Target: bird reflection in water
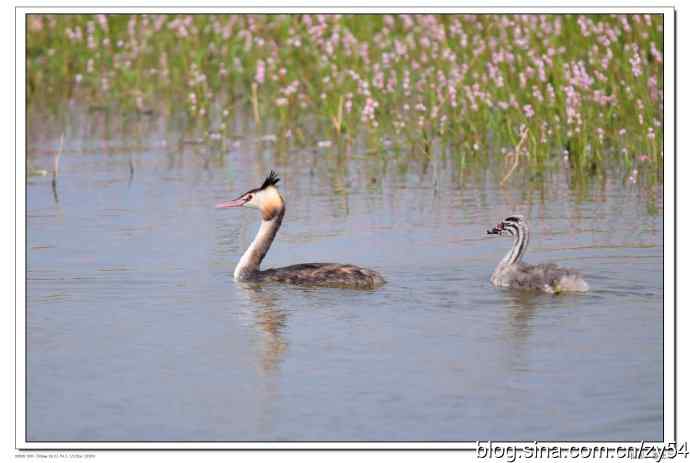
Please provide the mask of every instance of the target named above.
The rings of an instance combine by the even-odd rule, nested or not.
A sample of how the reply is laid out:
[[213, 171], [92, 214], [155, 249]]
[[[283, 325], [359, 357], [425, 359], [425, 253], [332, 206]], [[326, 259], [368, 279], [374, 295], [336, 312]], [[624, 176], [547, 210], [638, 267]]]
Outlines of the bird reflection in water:
[[261, 363], [263, 373], [271, 373], [276, 371], [287, 349], [287, 343], [282, 335], [286, 326], [287, 318], [286, 312], [279, 307], [279, 295], [274, 291], [279, 288], [272, 288], [253, 283], [242, 282], [237, 285], [249, 299], [254, 307], [254, 323], [259, 329], [263, 339], [263, 345]]
[[511, 337], [516, 340], [525, 340], [529, 337], [531, 330], [531, 321], [535, 316], [539, 305], [539, 301], [544, 295], [538, 292], [534, 292], [511, 290], [505, 290], [503, 291], [507, 304], [510, 309], [509, 329]]

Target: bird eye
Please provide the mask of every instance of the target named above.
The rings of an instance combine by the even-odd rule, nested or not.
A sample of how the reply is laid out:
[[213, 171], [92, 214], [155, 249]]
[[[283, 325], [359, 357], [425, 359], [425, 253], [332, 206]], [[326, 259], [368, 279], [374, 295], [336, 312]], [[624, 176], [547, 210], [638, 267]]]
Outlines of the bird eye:
[[252, 193], [251, 195], [250, 193], [249, 195], [247, 195], [246, 199], [248, 200], [246, 201], [251, 201], [253, 197]]

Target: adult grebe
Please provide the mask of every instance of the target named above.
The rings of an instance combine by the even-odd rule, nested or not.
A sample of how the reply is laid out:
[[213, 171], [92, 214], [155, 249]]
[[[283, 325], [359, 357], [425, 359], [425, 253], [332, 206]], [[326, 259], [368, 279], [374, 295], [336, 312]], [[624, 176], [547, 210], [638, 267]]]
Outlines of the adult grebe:
[[513, 247], [498, 265], [490, 278], [493, 286], [520, 289], [540, 290], [548, 293], [571, 292], [583, 292], [589, 289], [588, 285], [577, 271], [563, 268], [551, 263], [547, 264], [529, 265], [520, 261], [525, 253], [529, 239], [529, 233], [527, 225], [522, 215], [514, 215], [506, 218], [492, 229], [487, 230], [487, 234], [496, 234], [502, 236], [514, 236]]
[[269, 249], [282, 222], [285, 212], [285, 202], [275, 186], [280, 180], [272, 170], [260, 187], [249, 191], [234, 200], [218, 204], [216, 208], [248, 207], [258, 209], [262, 217], [261, 225], [254, 240], [242, 256], [234, 271], [235, 281], [266, 282], [274, 282], [316, 286], [339, 287], [358, 289], [373, 289], [383, 285], [385, 281], [380, 274], [374, 271], [356, 266], [331, 263], [307, 263], [274, 269], [260, 270], [260, 265]]

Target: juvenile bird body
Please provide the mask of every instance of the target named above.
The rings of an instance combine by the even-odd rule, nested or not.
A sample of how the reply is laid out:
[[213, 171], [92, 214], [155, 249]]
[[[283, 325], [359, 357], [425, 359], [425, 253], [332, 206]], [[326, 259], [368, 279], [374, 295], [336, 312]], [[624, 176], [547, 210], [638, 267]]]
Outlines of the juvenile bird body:
[[573, 291], [580, 292], [589, 290], [587, 284], [577, 271], [560, 267], [553, 263], [533, 265], [522, 263], [517, 263], [510, 265], [497, 267], [492, 276], [491, 281], [494, 286], [518, 289], [525, 289], [538, 290], [550, 293], [557, 293], [567, 291]]
[[521, 261], [526, 251], [529, 238], [529, 231], [523, 216], [510, 216], [486, 233], [514, 237], [513, 246], [496, 268], [491, 277], [491, 282], [494, 286], [507, 288], [542, 291], [548, 293], [573, 292], [583, 292], [589, 289], [588, 285], [579, 272], [571, 269], [560, 267], [553, 263], [530, 265]]

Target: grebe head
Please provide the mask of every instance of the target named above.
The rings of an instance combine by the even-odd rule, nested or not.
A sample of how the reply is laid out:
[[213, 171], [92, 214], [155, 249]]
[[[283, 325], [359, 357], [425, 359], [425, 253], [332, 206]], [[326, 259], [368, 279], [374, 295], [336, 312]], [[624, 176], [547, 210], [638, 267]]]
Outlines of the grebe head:
[[518, 227], [525, 225], [525, 218], [521, 215], [512, 215], [505, 218], [492, 229], [487, 230], [487, 234], [493, 234], [503, 236], [514, 236], [517, 232]]
[[275, 185], [280, 181], [275, 172], [271, 170], [269, 174], [260, 187], [250, 190], [233, 200], [217, 204], [215, 208], [223, 208], [246, 207], [258, 209], [265, 220], [269, 220], [275, 216], [284, 206], [284, 202]]

